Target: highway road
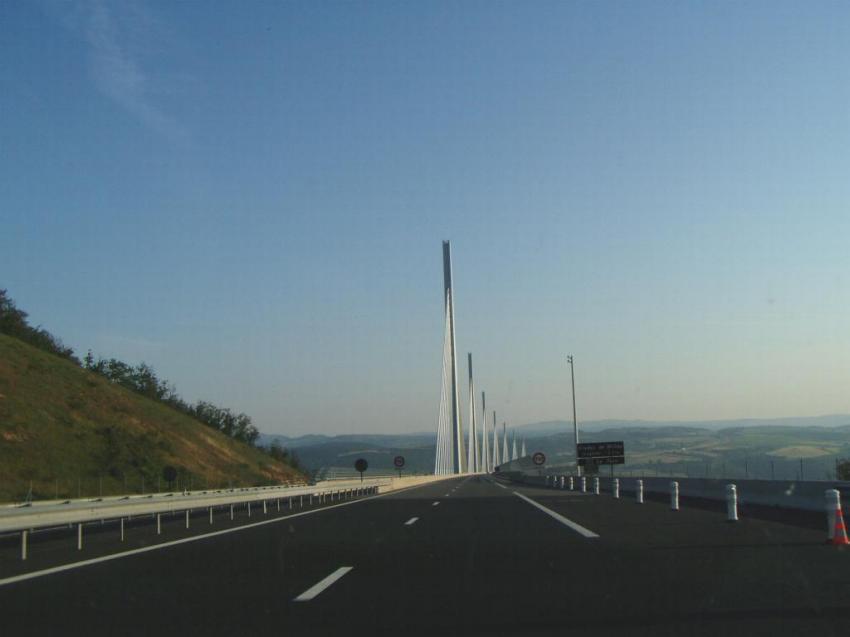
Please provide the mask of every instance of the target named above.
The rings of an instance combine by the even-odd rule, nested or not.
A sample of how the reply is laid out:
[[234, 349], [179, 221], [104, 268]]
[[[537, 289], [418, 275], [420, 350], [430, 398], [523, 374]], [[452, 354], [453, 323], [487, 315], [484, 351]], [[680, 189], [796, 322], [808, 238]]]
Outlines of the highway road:
[[[33, 544], [28, 561], [15, 560], [16, 546], [0, 546], [0, 629], [8, 635], [381, 635], [385, 634], [498, 635], [839, 635], [850, 629], [850, 551], [824, 544], [825, 530], [803, 521], [744, 518], [729, 524], [720, 510], [683, 505], [678, 513], [656, 500], [640, 505], [629, 499], [499, 484], [487, 477], [473, 476], [432, 483], [389, 494], [248, 519], [216, 522], [214, 535], [196, 519], [187, 532], [177, 519], [164, 529], [163, 538], [150, 542], [151, 529], [143, 526], [130, 531], [125, 545], [115, 541], [115, 532], [92, 534], [82, 552], [64, 535]], [[143, 552], [16, 581], [10, 577], [147, 546]], [[163, 545], [177, 538], [193, 541]]]

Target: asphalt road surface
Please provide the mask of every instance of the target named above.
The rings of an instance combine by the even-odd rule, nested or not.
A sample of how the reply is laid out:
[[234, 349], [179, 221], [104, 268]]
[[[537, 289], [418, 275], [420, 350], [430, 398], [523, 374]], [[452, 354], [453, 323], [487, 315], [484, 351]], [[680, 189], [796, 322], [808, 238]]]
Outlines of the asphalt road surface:
[[[134, 528], [123, 545], [115, 541], [115, 532], [91, 533], [82, 552], [67, 533], [32, 544], [26, 564], [15, 558], [18, 545], [0, 546], [0, 632], [7, 635], [412, 635], [840, 635], [850, 630], [850, 551], [825, 544], [825, 529], [803, 522], [743, 518], [739, 523], [727, 523], [722, 512], [684, 504], [678, 513], [656, 500], [638, 506], [633, 500], [499, 484], [489, 478], [475, 476], [444, 481], [381, 496], [236, 520], [223, 520], [210, 527], [193, 518], [190, 531], [174, 519], [154, 543], [148, 526]], [[10, 577], [142, 547], [142, 552], [18, 581]], [[201, 538], [211, 528], [224, 533]], [[190, 541], [165, 545], [176, 538]]]

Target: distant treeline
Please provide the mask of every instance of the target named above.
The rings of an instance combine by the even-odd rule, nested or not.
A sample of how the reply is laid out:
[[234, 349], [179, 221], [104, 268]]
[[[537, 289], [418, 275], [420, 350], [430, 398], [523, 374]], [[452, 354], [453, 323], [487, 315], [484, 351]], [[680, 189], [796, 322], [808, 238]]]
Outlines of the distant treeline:
[[[74, 354], [73, 350], [63, 344], [61, 340], [40, 326], [32, 328], [27, 321], [27, 313], [17, 308], [5, 289], [0, 289], [0, 333], [14, 337], [42, 350], [69, 360], [75, 364], [100, 375], [112, 382], [151, 399], [164, 403], [233, 438], [255, 446], [260, 433], [253, 425], [249, 416], [243, 413], [235, 413], [228, 408], [223, 408], [201, 400], [191, 405], [180, 397], [174, 385], [163, 379], [158, 378], [153, 368], [143, 362], [134, 366], [114, 358], [107, 359], [95, 358], [90, 349], [82, 362]], [[300, 469], [297, 457], [274, 442], [267, 450], [271, 456], [296, 468]]]

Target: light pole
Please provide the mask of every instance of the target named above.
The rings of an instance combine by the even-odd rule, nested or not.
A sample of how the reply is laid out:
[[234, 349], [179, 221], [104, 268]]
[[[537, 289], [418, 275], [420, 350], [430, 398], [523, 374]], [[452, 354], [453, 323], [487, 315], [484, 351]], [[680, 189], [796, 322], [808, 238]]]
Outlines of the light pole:
[[570, 366], [571, 372], [572, 401], [575, 445], [576, 468], [577, 476], [582, 476], [582, 471], [579, 464], [578, 449], [579, 439], [577, 425], [575, 394], [574, 371], [574, 364], [572, 355], [567, 355], [567, 360]]

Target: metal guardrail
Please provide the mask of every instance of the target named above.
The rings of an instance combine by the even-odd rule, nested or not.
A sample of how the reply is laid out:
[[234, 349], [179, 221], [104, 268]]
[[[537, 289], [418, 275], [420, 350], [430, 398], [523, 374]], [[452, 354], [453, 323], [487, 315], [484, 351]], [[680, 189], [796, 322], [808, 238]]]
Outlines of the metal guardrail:
[[34, 506], [6, 508], [0, 515], [0, 538], [20, 537], [21, 560], [27, 559], [29, 536], [37, 533], [76, 528], [77, 550], [83, 550], [83, 528], [94, 525], [117, 524], [120, 528], [120, 540], [124, 541], [125, 523], [138, 518], [155, 520], [157, 536], [162, 532], [162, 515], [184, 514], [187, 530], [193, 515], [201, 511], [208, 514], [212, 526], [215, 511], [228, 510], [232, 522], [237, 508], [244, 508], [250, 518], [252, 504], [262, 505], [263, 514], [268, 514], [269, 504], [279, 512], [284, 508], [293, 511], [296, 500], [300, 510], [317, 500], [321, 504], [380, 494], [382, 487], [394, 487], [394, 479], [371, 478], [364, 480], [341, 480], [329, 486], [321, 484], [296, 487], [262, 487], [186, 493], [177, 496], [173, 493], [145, 496], [126, 496], [116, 498], [76, 501], [73, 508], [67, 508], [71, 501]]
[[225, 490], [170, 493], [145, 496], [127, 496], [105, 499], [65, 501], [58, 503], [44, 503], [23, 507], [8, 507], [0, 512], [0, 533], [60, 526], [64, 525], [142, 515], [233, 504], [288, 497], [309, 496], [323, 497], [345, 490], [388, 485], [388, 480], [372, 479], [362, 483], [351, 481], [337, 483], [330, 487], [315, 485], [296, 487], [261, 487]]
[[29, 519], [26, 524], [2, 529], [0, 537], [20, 536], [20, 558], [26, 561], [28, 554], [29, 536], [36, 533], [76, 528], [77, 550], [83, 550], [84, 527], [115, 522], [120, 528], [120, 541], [124, 541], [125, 521], [148, 517], [156, 522], [156, 534], [161, 535], [163, 514], [174, 516], [178, 514], [185, 516], [186, 529], [190, 528], [190, 521], [195, 513], [201, 511], [209, 514], [209, 524], [213, 523], [214, 512], [229, 509], [230, 521], [234, 520], [236, 508], [246, 508], [248, 517], [252, 515], [251, 504], [261, 504], [263, 514], [268, 514], [269, 502], [280, 513], [282, 501], [285, 509], [292, 510], [297, 499], [300, 509], [313, 504], [314, 498], [321, 504], [377, 494], [384, 483], [372, 479], [372, 484], [342, 488], [301, 488], [279, 489], [274, 493], [254, 493], [252, 498], [237, 497], [222, 501], [201, 503], [201, 499], [183, 500], [180, 506], [152, 507], [130, 513], [125, 509], [110, 511], [112, 507], [89, 511], [96, 515], [78, 516], [76, 520], [58, 522], [55, 514], [36, 514], [46, 519], [35, 522]]

